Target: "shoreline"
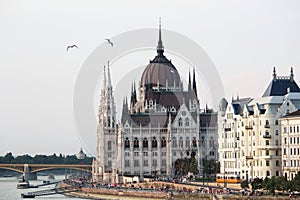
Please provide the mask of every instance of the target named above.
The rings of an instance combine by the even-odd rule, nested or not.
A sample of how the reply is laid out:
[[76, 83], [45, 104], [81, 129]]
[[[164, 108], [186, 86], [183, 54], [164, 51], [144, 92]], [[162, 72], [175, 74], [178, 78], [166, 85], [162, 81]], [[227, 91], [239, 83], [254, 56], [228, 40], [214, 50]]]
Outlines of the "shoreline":
[[[196, 199], [209, 200], [215, 199], [214, 200], [256, 200], [280, 200], [295, 199], [288, 196], [276, 196], [278, 195], [271, 196], [265, 195], [267, 196], [246, 196], [227, 194], [202, 193], [187, 192], [177, 193], [179, 192], [156, 191], [138, 190], [140, 189], [132, 190], [134, 189], [127, 190], [115, 188], [107, 189], [109, 188], [88, 188], [82, 187], [82, 192], [72, 192], [64, 195], [78, 198], [108, 200], [138, 200], [161, 199], [169, 199], [176, 200], [187, 199], [192, 200]], [[69, 184], [63, 183], [59, 187], [71, 186]], [[183, 185], [178, 185], [181, 186]]]

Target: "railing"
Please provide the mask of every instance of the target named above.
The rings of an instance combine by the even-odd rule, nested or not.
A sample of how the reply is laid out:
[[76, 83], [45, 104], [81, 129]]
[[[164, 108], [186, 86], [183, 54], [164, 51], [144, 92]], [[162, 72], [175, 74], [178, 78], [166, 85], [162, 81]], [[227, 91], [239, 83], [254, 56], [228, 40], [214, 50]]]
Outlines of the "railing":
[[270, 124], [265, 124], [264, 127], [266, 128], [270, 128]]
[[251, 126], [247, 126], [249, 125], [245, 126], [246, 131], [247, 130], [252, 129], [254, 128]]
[[263, 139], [264, 138], [270, 139], [271, 137], [271, 135], [263, 135]]

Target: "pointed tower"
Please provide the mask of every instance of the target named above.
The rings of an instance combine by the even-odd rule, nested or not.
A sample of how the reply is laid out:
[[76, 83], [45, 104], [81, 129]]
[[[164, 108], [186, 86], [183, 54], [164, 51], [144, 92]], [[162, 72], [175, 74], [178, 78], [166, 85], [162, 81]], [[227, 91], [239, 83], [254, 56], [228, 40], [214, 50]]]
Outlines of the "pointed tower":
[[193, 86], [193, 91], [197, 99], [197, 92], [196, 83], [195, 72], [195, 68], [193, 68], [193, 81], [192, 88]]
[[121, 123], [124, 124], [125, 124], [129, 117], [129, 112], [127, 98], [126, 96], [125, 99], [123, 101], [123, 106], [122, 110]]
[[273, 80], [276, 80], [277, 77], [276, 72], [276, 68], [274, 66], [273, 71]]
[[189, 74], [188, 85], [188, 91], [191, 91], [191, 79], [190, 72], [189, 70]]
[[135, 81], [132, 85], [131, 92], [130, 105], [130, 109], [131, 113], [135, 112], [135, 105], [137, 102], [137, 97], [136, 90]]
[[162, 43], [161, 30], [161, 19], [160, 17], [159, 24], [159, 37], [157, 49], [157, 53], [163, 55], [164, 52], [164, 48]]
[[291, 67], [290, 74], [290, 80], [293, 81], [294, 81], [294, 76], [293, 67]]
[[117, 168], [117, 164], [115, 163], [117, 154], [116, 150], [117, 138], [116, 112], [113, 94], [113, 88], [111, 82], [110, 67], [108, 62], [107, 71], [104, 65], [104, 70], [102, 86], [100, 101], [99, 112], [99, 122], [97, 132], [97, 151], [96, 160], [93, 164], [93, 179], [98, 182], [104, 182], [102, 183], [110, 182], [114, 179], [115, 169]]

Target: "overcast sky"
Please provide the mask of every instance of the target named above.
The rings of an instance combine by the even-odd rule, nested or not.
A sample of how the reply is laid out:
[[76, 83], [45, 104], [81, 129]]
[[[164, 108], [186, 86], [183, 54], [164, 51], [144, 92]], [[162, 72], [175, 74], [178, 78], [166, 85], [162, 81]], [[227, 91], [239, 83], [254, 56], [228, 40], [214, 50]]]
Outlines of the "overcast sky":
[[[158, 18], [162, 16], [163, 28], [178, 32], [188, 37], [200, 45], [214, 63], [222, 79], [226, 97], [230, 99], [234, 94], [243, 97], [260, 97], [271, 80], [273, 67], [277, 66], [277, 75], [289, 75], [290, 67], [294, 67], [295, 79], [300, 81], [300, 1], [263, 1], [259, 0], [243, 1], [181, 1], [175, 0], [153, 1], [73, 1], [19, 1], [9, 0], [0, 2], [0, 134], [0, 156], [10, 151], [14, 154], [50, 154], [54, 153], [73, 154], [78, 152], [82, 144], [75, 127], [73, 112], [73, 91], [77, 76], [81, 67], [87, 58], [98, 46], [104, 42], [104, 38], [110, 38], [126, 31], [144, 28], [157, 28]], [[80, 47], [66, 53], [66, 47], [71, 44], [76, 44]], [[141, 66], [133, 60], [128, 59], [124, 67], [128, 64]], [[145, 59], [145, 66], [154, 55]], [[115, 73], [112, 78], [123, 75]]]

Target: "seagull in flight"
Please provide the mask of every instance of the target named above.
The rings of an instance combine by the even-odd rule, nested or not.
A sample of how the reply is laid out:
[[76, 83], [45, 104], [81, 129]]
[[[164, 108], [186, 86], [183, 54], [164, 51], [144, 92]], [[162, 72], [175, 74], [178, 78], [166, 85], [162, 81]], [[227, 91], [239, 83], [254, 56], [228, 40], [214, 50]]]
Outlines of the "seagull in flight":
[[78, 46], [74, 44], [75, 45], [71, 45], [67, 46], [66, 52], [67, 51], [71, 48], [76, 48], [74, 47], [78, 48]]
[[107, 41], [113, 48], [113, 44], [110, 39], [104, 39], [107, 40]]

